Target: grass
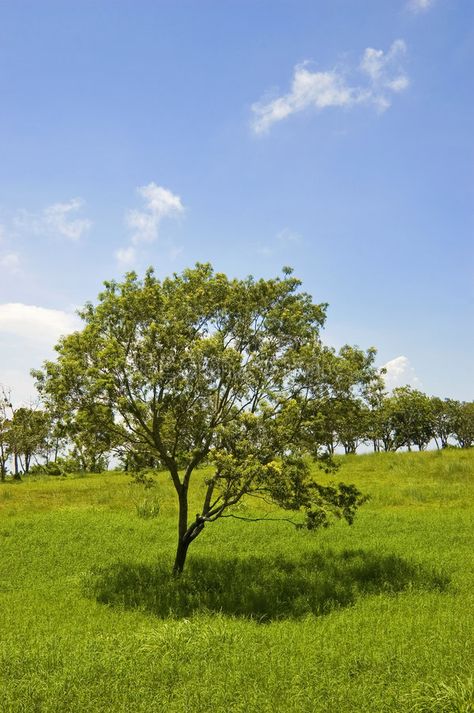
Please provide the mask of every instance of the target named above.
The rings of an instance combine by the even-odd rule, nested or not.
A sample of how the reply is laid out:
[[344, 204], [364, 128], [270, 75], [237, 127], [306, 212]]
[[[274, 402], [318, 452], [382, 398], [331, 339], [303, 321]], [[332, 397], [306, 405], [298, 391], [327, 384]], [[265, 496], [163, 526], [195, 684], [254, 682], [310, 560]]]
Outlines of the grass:
[[[372, 496], [350, 527], [340, 523], [322, 533], [297, 532], [287, 524], [223, 520], [208, 527], [192, 546], [184, 578], [178, 582], [169, 576], [175, 545], [175, 501], [167, 476], [161, 474], [158, 487], [146, 493], [120, 473], [79, 477], [34, 479], [0, 486], [0, 712], [5, 713], [106, 713], [169, 711], [307, 713], [466, 712], [474, 710], [472, 674], [474, 616], [473, 451], [442, 452], [370, 455], [345, 458], [339, 475]], [[254, 504], [246, 503], [242, 512], [254, 513]]]

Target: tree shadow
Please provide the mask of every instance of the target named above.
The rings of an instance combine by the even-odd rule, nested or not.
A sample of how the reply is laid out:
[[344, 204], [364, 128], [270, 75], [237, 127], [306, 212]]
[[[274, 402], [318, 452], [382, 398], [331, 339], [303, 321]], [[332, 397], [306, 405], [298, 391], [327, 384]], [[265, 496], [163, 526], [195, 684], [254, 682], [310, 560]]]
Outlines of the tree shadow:
[[85, 592], [100, 602], [108, 605], [147, 611], [161, 618], [181, 618], [197, 613], [221, 612], [227, 615], [267, 621], [286, 618], [297, 618], [308, 614], [323, 615], [336, 608], [351, 606], [361, 595], [385, 592], [396, 593], [411, 589], [426, 589], [444, 591], [450, 582], [444, 574], [394, 555], [381, 555], [375, 552], [359, 550], [348, 550], [341, 552], [326, 551], [309, 553], [297, 559], [279, 557], [235, 559], [190, 558], [185, 573], [179, 578], [174, 578], [164, 563], [151, 566], [129, 563], [119, 563], [92, 571], [85, 582]]

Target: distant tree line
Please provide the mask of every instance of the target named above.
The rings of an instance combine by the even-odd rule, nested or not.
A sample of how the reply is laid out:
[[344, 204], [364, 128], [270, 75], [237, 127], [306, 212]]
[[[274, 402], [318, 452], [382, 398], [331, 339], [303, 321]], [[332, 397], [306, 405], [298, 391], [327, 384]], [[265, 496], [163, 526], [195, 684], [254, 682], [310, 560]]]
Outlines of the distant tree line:
[[[355, 347], [344, 346], [339, 352], [326, 348], [321, 352], [321, 363], [317, 364], [318, 378], [314, 378], [311, 396], [307, 403], [305, 420], [302, 426], [309, 451], [318, 451], [331, 456], [343, 450], [345, 454], [355, 454], [361, 446], [371, 446], [374, 452], [418, 449], [425, 450], [431, 442], [439, 449], [451, 446], [466, 448], [474, 446], [474, 403], [428, 395], [409, 386], [398, 387], [388, 394], [384, 387], [383, 374], [372, 365], [376, 354], [374, 348], [365, 352]], [[148, 468], [159, 468], [163, 465], [155, 454], [145, 448], [135, 449], [119, 441], [112, 427], [107, 428], [107, 408], [99, 404], [93, 409], [79, 411], [70, 417], [56, 406], [56, 410], [45, 410], [38, 407], [13, 407], [10, 393], [4, 387], [0, 392], [0, 478], [2, 482], [9, 475], [18, 480], [23, 474], [42, 472], [57, 475], [68, 472], [101, 472], [107, 470], [112, 460], [125, 471], [136, 471]]]

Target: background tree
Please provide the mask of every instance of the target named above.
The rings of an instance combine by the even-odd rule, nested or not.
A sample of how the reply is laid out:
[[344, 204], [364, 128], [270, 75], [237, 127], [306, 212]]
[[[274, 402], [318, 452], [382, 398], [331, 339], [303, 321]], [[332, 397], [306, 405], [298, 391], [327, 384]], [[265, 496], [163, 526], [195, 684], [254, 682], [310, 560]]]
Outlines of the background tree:
[[88, 472], [100, 472], [107, 469], [108, 457], [116, 442], [117, 437], [114, 432], [112, 411], [110, 407], [99, 403], [90, 405], [84, 409], [77, 409], [72, 419], [69, 415], [63, 423], [63, 427], [72, 444], [71, 456], [78, 461], [81, 470]]
[[[300, 405], [309, 399], [308, 368], [320, 352], [319, 329], [325, 320], [325, 305], [314, 305], [309, 295], [299, 291], [300, 283], [286, 270], [283, 277], [267, 280], [231, 280], [222, 274], [214, 274], [210, 265], [200, 265], [160, 282], [150, 268], [142, 282], [131, 272], [123, 283], [107, 282], [96, 306], [88, 303], [80, 315], [85, 323], [83, 330], [63, 338], [57, 346], [58, 361], [45, 363], [43, 372], [36, 372], [38, 386], [45, 399], [66, 405], [72, 414], [92, 412], [99, 404], [108, 413], [103, 422], [117, 440], [135, 450], [154, 454], [170, 473], [178, 499], [178, 540], [174, 571], [181, 573], [190, 543], [201, 533], [205, 525], [231, 513], [227, 511], [246, 495], [266, 498], [289, 510], [305, 512], [304, 524], [310, 528], [329, 524], [330, 516], [343, 517], [350, 523], [363, 498], [354, 486], [340, 485], [323, 486], [316, 482], [303, 456], [299, 437], [303, 415]], [[190, 517], [188, 510], [188, 494], [192, 476], [203, 461], [212, 465], [200, 512]]]
[[431, 397], [432, 424], [433, 428], [433, 434], [437, 447], [446, 448], [449, 444], [449, 438], [453, 435], [456, 413], [460, 403], [451, 399], [442, 399], [438, 397]]
[[376, 350], [371, 348], [365, 352], [354, 346], [344, 345], [337, 354], [334, 349], [323, 347], [314, 354], [314, 363], [308, 373], [310, 394], [310, 398], [307, 408], [311, 413], [309, 420], [309, 439], [318, 448], [323, 445], [331, 455], [338, 444], [342, 445], [346, 454], [355, 453], [359, 444], [367, 440], [369, 436], [369, 409], [370, 397], [376, 387], [382, 383], [379, 371], [374, 365]]
[[432, 406], [430, 398], [425, 394], [408, 386], [394, 389], [391, 397], [386, 400], [390, 403], [388, 410], [393, 431], [393, 444], [395, 449], [405, 446], [410, 450], [412, 445], [416, 445], [420, 450], [424, 450], [434, 435]]
[[453, 429], [452, 434], [462, 448], [470, 448], [474, 443], [474, 402], [462, 402], [457, 404], [453, 419]]
[[49, 434], [50, 424], [50, 420], [47, 412], [24, 407], [20, 407], [15, 410], [9, 425], [8, 434], [9, 447], [14, 459], [15, 465], [15, 473], [18, 477], [20, 466], [24, 473], [28, 473], [30, 466], [32, 457], [43, 449]]
[[12, 408], [10, 396], [4, 387], [0, 387], [0, 481], [5, 482], [7, 471], [7, 465], [10, 454], [10, 447], [9, 434], [10, 420], [8, 417], [8, 410]]
[[366, 414], [367, 434], [367, 440], [372, 442], [375, 453], [381, 451], [381, 444], [386, 447], [383, 439], [384, 433], [384, 417], [382, 411], [387, 396], [384, 379], [386, 372], [385, 368], [377, 369], [377, 377], [368, 386], [366, 390], [367, 416]]

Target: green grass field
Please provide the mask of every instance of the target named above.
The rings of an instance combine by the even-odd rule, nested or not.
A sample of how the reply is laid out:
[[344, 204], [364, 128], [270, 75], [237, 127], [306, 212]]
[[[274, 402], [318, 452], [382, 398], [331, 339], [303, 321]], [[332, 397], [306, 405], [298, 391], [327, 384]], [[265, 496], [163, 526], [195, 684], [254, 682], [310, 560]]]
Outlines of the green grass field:
[[[160, 474], [158, 487], [147, 496], [124, 474], [114, 473], [84, 477], [40, 478], [0, 486], [0, 713], [179, 712], [189, 711], [373, 713], [409, 711], [466, 712], [474, 710], [472, 671], [474, 618], [474, 451], [448, 451], [345, 457], [338, 478], [355, 483], [372, 498], [360, 511], [352, 528], [342, 523], [319, 533], [299, 532], [286, 523], [222, 520], [209, 526], [191, 547], [185, 575], [178, 583], [169, 576], [175, 545], [174, 496], [166, 474]], [[154, 518], [139, 517], [157, 504], [160, 513]], [[256, 506], [247, 502], [239, 514], [252, 515]]]

